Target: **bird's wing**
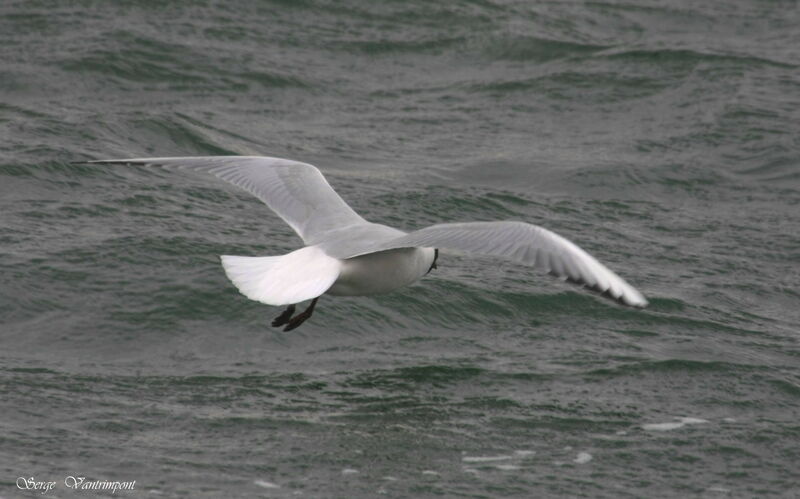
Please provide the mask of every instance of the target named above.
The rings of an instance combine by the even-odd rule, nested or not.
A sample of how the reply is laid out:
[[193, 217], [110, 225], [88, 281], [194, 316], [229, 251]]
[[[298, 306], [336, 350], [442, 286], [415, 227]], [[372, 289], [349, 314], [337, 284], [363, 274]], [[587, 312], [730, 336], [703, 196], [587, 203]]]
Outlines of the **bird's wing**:
[[503, 257], [529, 265], [613, 298], [619, 302], [629, 306], [644, 307], [649, 303], [642, 294], [586, 252], [570, 241], [544, 228], [521, 222], [473, 222], [434, 225], [376, 245], [361, 254], [403, 247], [434, 247]]
[[127, 164], [168, 167], [208, 172], [249, 192], [265, 203], [297, 232], [308, 246], [321, 242], [326, 232], [349, 226], [368, 223], [348, 206], [332, 188], [318, 169], [310, 164], [277, 158], [252, 156], [216, 156], [212, 157], [188, 157], [120, 159], [92, 161], [88, 163], [115, 164]]

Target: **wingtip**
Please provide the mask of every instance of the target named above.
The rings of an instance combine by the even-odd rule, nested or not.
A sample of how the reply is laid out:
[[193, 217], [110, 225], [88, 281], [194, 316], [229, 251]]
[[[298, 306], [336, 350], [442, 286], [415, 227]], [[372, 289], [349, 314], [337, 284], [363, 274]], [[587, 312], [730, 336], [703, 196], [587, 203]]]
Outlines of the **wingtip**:
[[158, 158], [131, 158], [127, 159], [101, 159], [72, 161], [70, 164], [122, 164], [127, 165], [142, 164], [146, 164], [149, 160]]
[[108, 163], [123, 162], [119, 160], [79, 160], [77, 161], [72, 161], [68, 163], [71, 164], [95, 164]]

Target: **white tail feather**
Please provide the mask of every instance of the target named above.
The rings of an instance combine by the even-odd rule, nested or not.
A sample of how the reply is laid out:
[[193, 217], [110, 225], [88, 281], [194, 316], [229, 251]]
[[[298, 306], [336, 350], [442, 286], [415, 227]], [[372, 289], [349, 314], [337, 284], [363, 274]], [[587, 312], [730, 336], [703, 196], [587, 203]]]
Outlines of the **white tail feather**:
[[222, 255], [221, 260], [226, 274], [240, 292], [250, 299], [271, 305], [284, 305], [297, 303], [320, 296], [331, 287], [339, 276], [342, 265], [341, 261], [331, 257], [315, 246], [308, 246], [281, 256], [253, 257]]

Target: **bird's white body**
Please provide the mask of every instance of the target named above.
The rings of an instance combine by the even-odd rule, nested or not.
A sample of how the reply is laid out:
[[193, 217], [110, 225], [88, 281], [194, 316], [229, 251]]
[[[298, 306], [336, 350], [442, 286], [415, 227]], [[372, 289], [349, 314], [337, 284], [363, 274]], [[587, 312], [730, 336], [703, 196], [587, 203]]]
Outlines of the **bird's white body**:
[[[544, 228], [522, 222], [475, 222], [438, 224], [409, 233], [365, 220], [340, 198], [315, 166], [286, 159], [263, 157], [220, 156], [216, 157], [151, 158], [93, 161], [97, 163], [152, 165], [209, 172], [255, 195], [286, 221], [306, 243], [304, 247], [284, 255], [255, 257], [221, 256], [222, 264], [228, 276], [244, 296], [266, 304], [290, 306], [272, 325], [288, 324], [286, 330], [295, 328], [310, 316], [317, 298], [323, 294], [340, 295], [369, 295], [389, 292], [417, 281], [429, 271], [435, 262], [437, 248], [499, 256], [529, 265], [612, 298], [625, 305], [643, 307], [649, 304], [642, 294], [574, 243]], [[293, 317], [295, 303], [313, 299], [307, 310]]]
[[434, 261], [435, 250], [431, 248], [402, 248], [376, 252], [344, 259], [329, 256], [317, 246], [308, 246], [284, 255], [260, 257], [222, 256], [221, 260], [227, 276], [245, 296], [256, 301], [274, 305], [289, 305], [325, 294], [348, 296], [370, 295], [387, 293], [417, 281], [429, 271]]
[[359, 256], [343, 260], [340, 274], [327, 293], [333, 295], [351, 296], [381, 294], [390, 292], [413, 283], [423, 277], [430, 269], [434, 261], [434, 248], [399, 248]]

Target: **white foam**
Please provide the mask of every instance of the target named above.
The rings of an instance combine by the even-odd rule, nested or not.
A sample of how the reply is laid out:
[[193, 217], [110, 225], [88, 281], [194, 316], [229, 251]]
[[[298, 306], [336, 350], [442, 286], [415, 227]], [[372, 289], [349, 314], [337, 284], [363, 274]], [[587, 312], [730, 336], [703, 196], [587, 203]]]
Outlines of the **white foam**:
[[708, 491], [713, 492], [727, 493], [731, 490], [720, 486], [712, 486], [707, 489]]
[[271, 482], [264, 480], [256, 480], [255, 479], [254, 484], [264, 488], [272, 489], [276, 489], [281, 487], [280, 486], [272, 482]]
[[667, 431], [677, 429], [687, 425], [708, 423], [709, 421], [699, 418], [683, 417], [681, 418], [675, 418], [679, 420], [674, 422], [656, 423], [646, 424], [642, 425], [642, 429], [650, 431]]
[[667, 431], [683, 427], [686, 423], [678, 422], [669, 422], [665, 423], [658, 423], [646, 424], [642, 425], [643, 430], [656, 431]]
[[425, 470], [421, 472], [424, 475], [433, 475], [438, 476], [439, 474], [438, 472], [431, 470]]
[[344, 468], [341, 473], [344, 474], [355, 474], [359, 473], [359, 471], [355, 469], [348, 468]]
[[475, 463], [494, 462], [498, 461], [502, 461], [512, 459], [512, 456], [508, 455], [502, 455], [498, 456], [462, 456], [462, 462]]
[[535, 454], [536, 452], [532, 450], [517, 450], [513, 452], [516, 456], [523, 457], [531, 456]]
[[686, 424], [699, 424], [708, 423], [709, 421], [704, 419], [688, 417], [680, 418], [680, 420]]
[[513, 471], [518, 470], [521, 468], [519, 466], [511, 464], [499, 464], [495, 466], [495, 467], [500, 470], [507, 471]]
[[579, 452], [577, 456], [573, 461], [578, 464], [583, 464], [587, 463], [593, 459], [593, 457], [590, 453], [586, 452]]
[[616, 435], [596, 434], [592, 434], [590, 435], [593, 439], [597, 439], [613, 441], [618, 440], [618, 436]]

